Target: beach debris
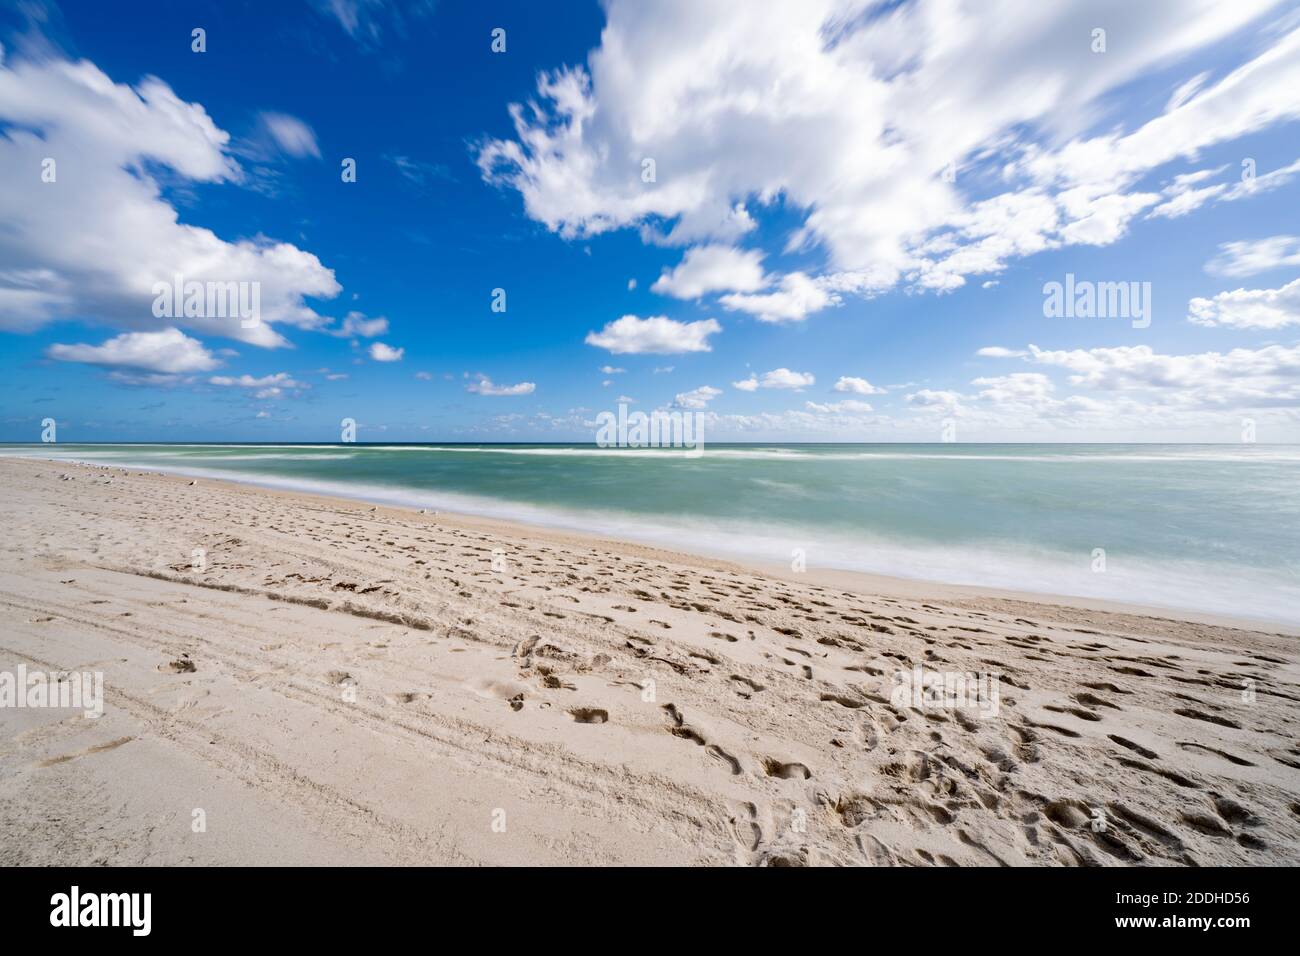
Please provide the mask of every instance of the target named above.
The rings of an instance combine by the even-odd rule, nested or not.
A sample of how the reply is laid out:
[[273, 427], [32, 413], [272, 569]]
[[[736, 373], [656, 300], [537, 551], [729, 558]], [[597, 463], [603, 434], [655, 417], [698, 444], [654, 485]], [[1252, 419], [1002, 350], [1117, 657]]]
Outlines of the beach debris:
[[192, 480], [189, 482], [189, 486], [193, 486], [197, 485], [197, 480]]

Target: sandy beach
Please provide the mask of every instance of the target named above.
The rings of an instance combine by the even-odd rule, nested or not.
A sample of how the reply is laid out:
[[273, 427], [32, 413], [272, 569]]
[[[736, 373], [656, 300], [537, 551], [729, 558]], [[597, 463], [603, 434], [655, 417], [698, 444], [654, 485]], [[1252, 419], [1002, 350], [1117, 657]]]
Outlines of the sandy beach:
[[[0, 864], [1275, 865], [1300, 863], [1300, 639], [1285, 627], [911, 584], [892, 587], [847, 573], [774, 574], [743, 565], [522, 525], [112, 468], [0, 458], [0, 671], [103, 672], [103, 716], [52, 708], [0, 708]], [[998, 675], [996, 708], [947, 706], [899, 696], [897, 675], [918, 673]]]

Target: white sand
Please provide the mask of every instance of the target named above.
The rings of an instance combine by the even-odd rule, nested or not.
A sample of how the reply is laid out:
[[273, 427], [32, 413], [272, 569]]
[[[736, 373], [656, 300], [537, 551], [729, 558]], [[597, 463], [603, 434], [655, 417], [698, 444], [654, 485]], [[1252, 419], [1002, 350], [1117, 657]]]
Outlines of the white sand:
[[[0, 864], [370, 863], [661, 864], [1294, 864], [1300, 861], [1300, 669], [1294, 635], [1145, 614], [916, 585], [871, 596], [872, 582], [844, 575], [770, 575], [734, 564], [520, 526], [112, 469], [0, 458], [0, 670], [103, 671], [106, 713], [95, 721], [69, 710], [0, 708]], [[891, 704], [892, 674], [914, 667], [1002, 675], [999, 713]]]

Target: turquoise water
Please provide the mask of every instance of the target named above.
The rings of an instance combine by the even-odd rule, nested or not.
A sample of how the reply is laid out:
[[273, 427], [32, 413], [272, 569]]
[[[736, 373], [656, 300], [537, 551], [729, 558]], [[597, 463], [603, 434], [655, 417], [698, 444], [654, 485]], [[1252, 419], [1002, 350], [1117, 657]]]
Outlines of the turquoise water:
[[[575, 445], [74, 445], [0, 445], [0, 453], [110, 464], [349, 496], [372, 501], [509, 518], [668, 545], [693, 551], [789, 564], [801, 548], [809, 568], [830, 567], [956, 583], [1113, 599], [1298, 622], [1300, 614], [1300, 446], [1238, 445], [710, 445], [700, 459], [662, 450], [601, 449]], [[1105, 571], [1095, 571], [1094, 549], [1105, 549]]]

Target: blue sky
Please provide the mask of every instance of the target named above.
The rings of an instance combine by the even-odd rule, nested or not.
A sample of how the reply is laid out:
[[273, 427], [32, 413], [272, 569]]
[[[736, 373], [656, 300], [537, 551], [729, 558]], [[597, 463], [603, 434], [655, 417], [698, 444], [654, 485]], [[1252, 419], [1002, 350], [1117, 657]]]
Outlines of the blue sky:
[[[288, 2], [24, 3], [0, 18], [0, 441], [37, 441], [42, 418], [56, 418], [61, 441], [336, 441], [342, 417], [357, 420], [359, 441], [592, 440], [595, 415], [618, 404], [700, 411], [714, 440], [937, 440], [948, 423], [961, 440], [1237, 441], [1247, 419], [1262, 441], [1300, 441], [1300, 22], [1295, 5], [1261, 0], [1074, 4], [811, 1], [805, 4], [603, 3], [547, 4]], [[259, 282], [263, 314], [250, 332], [228, 318], [154, 316], [152, 286], [180, 274], [188, 280]], [[1150, 283], [1151, 320], [1045, 316], [1043, 287], [1070, 274], [1083, 281]], [[356, 182], [341, 181], [343, 159], [356, 160]], [[206, 30], [206, 52], [192, 51], [193, 28]], [[493, 289], [505, 289], [506, 311], [492, 311]]]

